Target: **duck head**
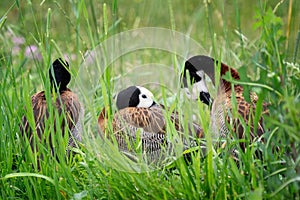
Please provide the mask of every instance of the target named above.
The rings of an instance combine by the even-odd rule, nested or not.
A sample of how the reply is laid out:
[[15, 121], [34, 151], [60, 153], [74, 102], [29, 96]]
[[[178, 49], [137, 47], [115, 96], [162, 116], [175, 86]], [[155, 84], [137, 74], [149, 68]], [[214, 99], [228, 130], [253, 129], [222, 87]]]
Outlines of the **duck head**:
[[[188, 98], [192, 99], [193, 100], [197, 100], [199, 97], [201, 101], [202, 102], [208, 105], [211, 105], [213, 101], [208, 91], [205, 80], [205, 74], [207, 70], [204, 69], [204, 66], [208, 66], [210, 68], [212, 63], [212, 70], [214, 69], [213, 60], [209, 59], [209, 57], [204, 56], [199, 58], [197, 58], [193, 57], [185, 62], [185, 65], [184, 70], [181, 76], [182, 78], [182, 86]], [[191, 87], [191, 92], [188, 87], [188, 83], [190, 83]]]
[[49, 71], [49, 75], [51, 84], [51, 87], [55, 88], [55, 91], [57, 91], [57, 87], [60, 92], [66, 90], [69, 83], [71, 79], [71, 75], [69, 71], [69, 66], [68, 62], [65, 61], [60, 58], [57, 58], [50, 67]]
[[147, 89], [143, 87], [139, 86], [131, 86], [119, 92], [117, 96], [116, 103], [118, 110], [125, 109], [123, 108], [130, 107], [138, 107], [149, 108], [156, 104], [153, 98], [153, 94]]

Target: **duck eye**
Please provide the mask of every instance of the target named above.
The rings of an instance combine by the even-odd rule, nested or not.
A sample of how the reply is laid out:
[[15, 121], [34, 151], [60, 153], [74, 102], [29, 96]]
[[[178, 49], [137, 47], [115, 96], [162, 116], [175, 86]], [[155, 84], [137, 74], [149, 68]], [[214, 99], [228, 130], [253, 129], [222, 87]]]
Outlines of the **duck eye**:
[[148, 97], [144, 94], [143, 93], [142, 98], [146, 98]]

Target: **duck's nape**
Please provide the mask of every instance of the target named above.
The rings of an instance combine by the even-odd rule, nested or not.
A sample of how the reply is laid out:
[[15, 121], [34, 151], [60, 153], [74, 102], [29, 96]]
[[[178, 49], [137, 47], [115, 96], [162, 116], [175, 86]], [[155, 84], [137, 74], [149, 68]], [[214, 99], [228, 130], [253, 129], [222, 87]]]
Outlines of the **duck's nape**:
[[[198, 71], [202, 71], [209, 76], [209, 77], [215, 86], [215, 65], [217, 66], [219, 65], [219, 61], [212, 58], [208, 56], [201, 55], [197, 55], [190, 58], [185, 62], [184, 73], [184, 77], [187, 70], [191, 73], [195, 73]], [[226, 86], [227, 81], [222, 78], [222, 76], [226, 74], [229, 70], [231, 75], [235, 80], [239, 80], [241, 78], [236, 70], [221, 62], [220, 65], [220, 78]], [[195, 82], [196, 81], [198, 79], [194, 78]]]
[[[185, 63], [184, 69], [183, 76], [186, 77], [186, 71], [188, 71], [189, 72], [191, 76], [196, 75], [197, 75], [196, 71], [203, 71], [209, 76], [213, 83], [214, 85], [215, 83], [215, 70], [214, 66], [215, 60], [212, 58], [207, 56], [201, 55], [196, 55], [198, 56], [194, 56], [188, 59]], [[195, 77], [190, 77], [190, 78], [194, 78], [195, 83], [198, 79]]]

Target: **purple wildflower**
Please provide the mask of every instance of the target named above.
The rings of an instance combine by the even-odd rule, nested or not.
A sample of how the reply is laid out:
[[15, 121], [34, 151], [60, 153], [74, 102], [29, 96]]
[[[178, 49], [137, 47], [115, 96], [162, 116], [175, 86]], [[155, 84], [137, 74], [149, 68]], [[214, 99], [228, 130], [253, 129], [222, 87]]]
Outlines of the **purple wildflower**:
[[25, 39], [26, 38], [22, 37], [13, 36], [12, 39], [12, 41], [15, 46], [19, 46], [25, 43]]
[[42, 58], [42, 57], [39, 51], [37, 46], [33, 45], [28, 45], [30, 46], [26, 46], [25, 53], [25, 57], [32, 59], [34, 59], [41, 60]]

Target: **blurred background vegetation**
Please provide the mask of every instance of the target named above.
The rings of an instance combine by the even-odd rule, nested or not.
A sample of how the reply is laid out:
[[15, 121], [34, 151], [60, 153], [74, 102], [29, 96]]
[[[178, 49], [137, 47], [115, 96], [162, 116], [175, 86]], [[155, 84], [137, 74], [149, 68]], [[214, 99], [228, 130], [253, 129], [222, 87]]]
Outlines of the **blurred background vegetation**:
[[[276, 0], [260, 1], [241, 1], [237, 0], [194, 1], [183, 2], [178, 0], [163, 2], [157, 0], [149, 1], [133, 0], [135, 1], [110, 1], [106, 2], [106, 14], [103, 10], [104, 1], [67, 1], [50, 1], [18, 1], [7, 14], [7, 28], [11, 28], [19, 36], [24, 36], [30, 34], [32, 37], [26, 37], [26, 44], [41, 42], [43, 45], [46, 39], [45, 32], [47, 28], [46, 24], [48, 9], [51, 9], [50, 31], [50, 38], [55, 40], [59, 45], [63, 52], [68, 52], [78, 54], [79, 51], [83, 52], [88, 49], [99, 43], [108, 36], [126, 30], [142, 27], [162, 27], [172, 29], [189, 35], [194, 39], [202, 44], [205, 48], [209, 48], [212, 44], [211, 33], [216, 34], [215, 37], [220, 41], [227, 41], [229, 48], [235, 50], [233, 41], [238, 42], [240, 37], [239, 33], [253, 43], [261, 37], [260, 27], [256, 28], [259, 22], [266, 23], [271, 20], [266, 14], [262, 20], [261, 11], [267, 13], [270, 8], [281, 21], [281, 35], [287, 39], [285, 42], [285, 51], [287, 58], [291, 58], [294, 51], [294, 47], [300, 22], [300, 15], [298, 11], [300, 7], [300, 2], [290, 0], [280, 1]], [[2, 14], [6, 13], [10, 7], [15, 3], [5, 0], [0, 2], [0, 9]], [[8, 41], [3, 38], [1, 47], [3, 52], [9, 46]], [[104, 31], [104, 20], [109, 28], [107, 35]], [[82, 12], [83, 6], [86, 7], [86, 13]]]

